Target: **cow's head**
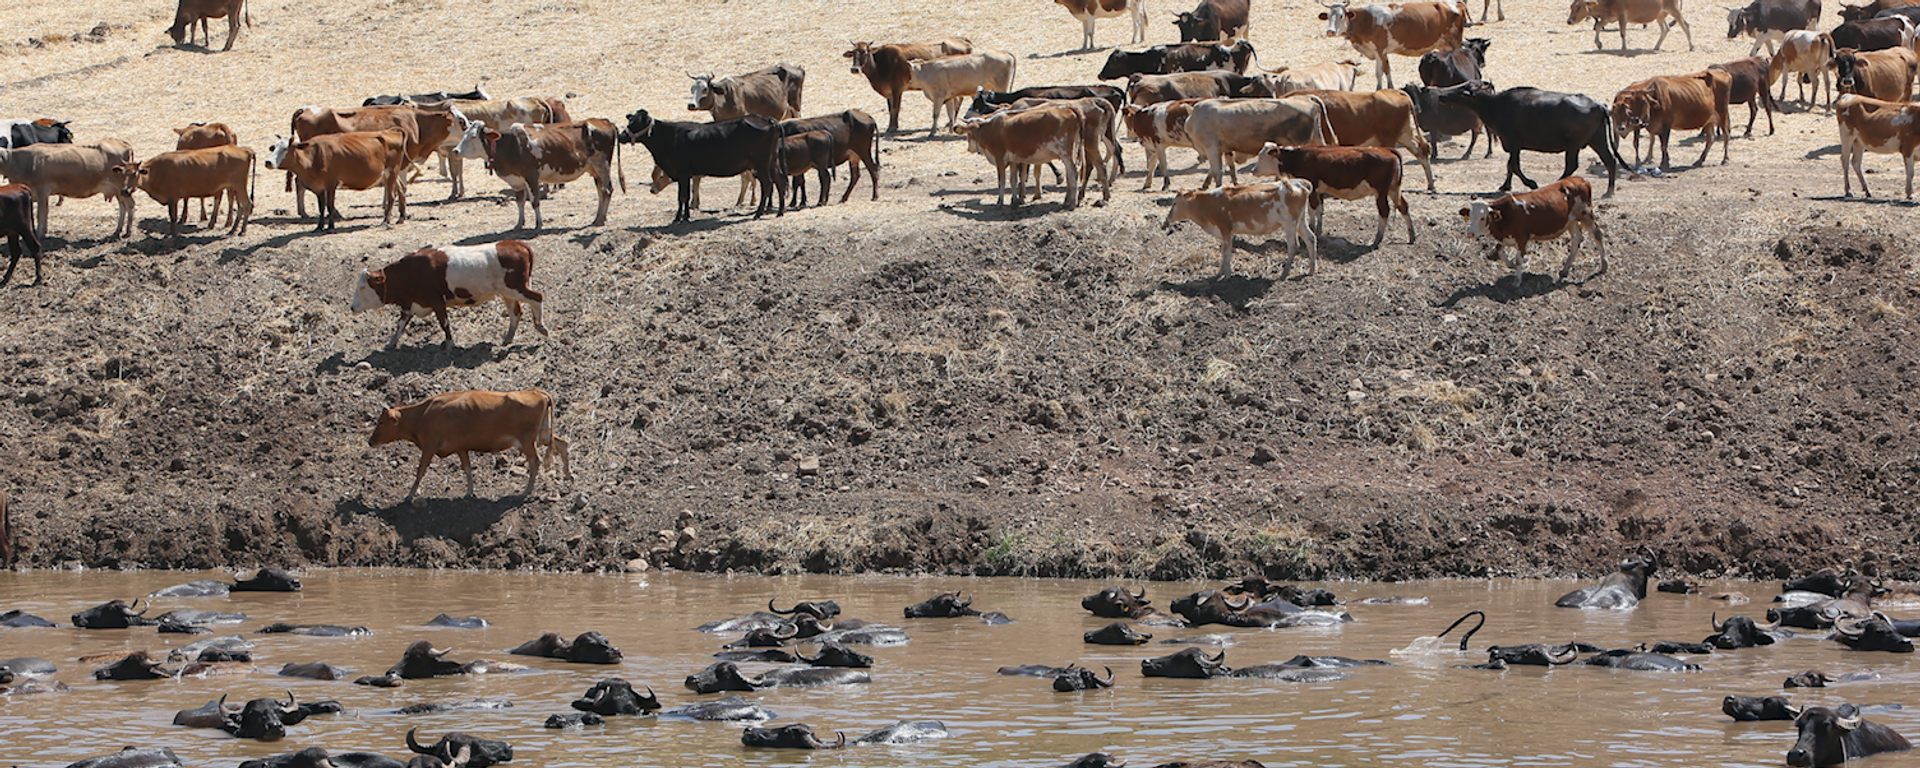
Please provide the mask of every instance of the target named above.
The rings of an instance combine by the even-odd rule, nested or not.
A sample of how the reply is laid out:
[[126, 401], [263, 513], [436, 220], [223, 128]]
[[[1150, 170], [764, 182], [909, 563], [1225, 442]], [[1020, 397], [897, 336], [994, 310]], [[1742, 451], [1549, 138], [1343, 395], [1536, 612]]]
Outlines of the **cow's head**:
[[1341, 0], [1332, 3], [1320, 2], [1327, 10], [1319, 14], [1317, 18], [1329, 22], [1324, 34], [1327, 37], [1338, 37], [1343, 36], [1347, 33], [1350, 14], [1348, 7], [1349, 3], [1345, 0]]
[[642, 109], [628, 115], [626, 128], [621, 131], [618, 136], [619, 141], [623, 143], [637, 143], [650, 134], [655, 121], [646, 110]]
[[488, 128], [484, 123], [473, 122], [468, 124], [454, 150], [455, 154], [462, 158], [477, 159], [489, 157], [491, 144], [500, 138], [500, 134]]
[[873, 51], [874, 41], [866, 42], [853, 42], [851, 49], [843, 53], [843, 57], [851, 60], [850, 72], [854, 74], [861, 74], [874, 67]]
[[120, 190], [120, 194], [130, 196], [139, 186], [140, 181], [147, 176], [147, 170], [140, 167], [139, 162], [129, 162], [115, 165], [108, 169], [108, 173], [116, 189]]
[[[1743, 7], [1739, 8], [1727, 7], [1729, 30], [1726, 38], [1731, 39], [1739, 37], [1752, 26], [1753, 9], [1749, 7]], [[1844, 10], [1841, 15], [1845, 16]]]
[[1863, 721], [1856, 707], [1850, 704], [1844, 704], [1836, 709], [1815, 706], [1804, 709], [1794, 721], [1799, 734], [1794, 746], [1784, 755], [1789, 766], [1827, 766], [1840, 765], [1850, 757], [1846, 754], [1845, 743], [1846, 736], [1860, 727]]
[[1490, 226], [1499, 220], [1499, 212], [1492, 207], [1486, 200], [1474, 200], [1466, 207], [1461, 208], [1458, 213], [1466, 222], [1469, 228], [1469, 234], [1476, 237], [1483, 237], [1490, 235]]
[[1616, 94], [1610, 110], [1613, 118], [1615, 139], [1621, 138], [1637, 129], [1646, 127], [1651, 122], [1651, 113], [1655, 104], [1655, 95], [1653, 88], [1628, 88]]
[[401, 426], [400, 412], [393, 408], [386, 408], [376, 415], [376, 425], [369, 438], [369, 447], [375, 447], [405, 439]]
[[1260, 176], [1279, 176], [1287, 172], [1286, 158], [1295, 148], [1282, 146], [1272, 142], [1266, 142], [1257, 155], [1256, 159], [1254, 173]]
[[383, 270], [364, 270], [356, 278], [350, 306], [353, 312], [360, 313], [383, 306], [385, 302], [383, 298], [386, 287], [386, 278]]
[[1575, 24], [1598, 15], [1599, 11], [1599, 3], [1594, 0], [1572, 0], [1566, 24]]
[[265, 166], [270, 169], [281, 169], [287, 154], [294, 144], [292, 137], [286, 137], [276, 134], [266, 153]]
[[1873, 14], [1873, 4], [1857, 6], [1853, 5], [1841, 4], [1839, 14], [1844, 22], [1859, 22], [1869, 20]]
[[713, 74], [699, 75], [688, 73], [692, 81], [689, 99], [687, 105], [688, 111], [711, 110], [715, 107], [717, 90], [713, 82], [715, 78]]
[[74, 136], [69, 126], [71, 121], [56, 121], [49, 119], [39, 119], [33, 123], [41, 127], [51, 129], [54, 135], [49, 143], [73, 143]]
[[222, 701], [222, 711], [224, 718], [222, 729], [239, 738], [275, 741], [285, 737], [285, 727], [303, 721], [308, 713], [299, 707], [293, 694], [288, 690], [289, 702], [283, 706], [276, 699], [266, 698], [250, 700], [237, 711], [227, 711], [223, 696]]
[[656, 194], [673, 185], [676, 182], [664, 172], [657, 164], [653, 169], [649, 188], [651, 193]]
[[1860, 93], [1860, 73], [1862, 62], [1854, 48], [1841, 48], [1836, 51], [1827, 65], [1836, 72], [1835, 89], [1841, 94]]

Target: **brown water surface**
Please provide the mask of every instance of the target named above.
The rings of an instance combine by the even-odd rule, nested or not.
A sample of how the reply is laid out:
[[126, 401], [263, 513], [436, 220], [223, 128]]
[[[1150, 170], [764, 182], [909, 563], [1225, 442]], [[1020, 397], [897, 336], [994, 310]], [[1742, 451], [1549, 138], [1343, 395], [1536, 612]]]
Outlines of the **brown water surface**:
[[[1779, 695], [1783, 678], [1802, 669], [1879, 672], [1878, 680], [1787, 693], [1798, 704], [1909, 704], [1869, 717], [1920, 737], [1920, 679], [1911, 656], [1847, 651], [1815, 632], [1776, 646], [1695, 657], [1707, 670], [1693, 673], [1626, 672], [1576, 666], [1485, 671], [1453, 667], [1483, 661], [1487, 644], [1580, 640], [1611, 648], [1660, 639], [1699, 641], [1714, 610], [1761, 616], [1777, 585], [1727, 583], [1756, 601], [1736, 609], [1700, 596], [1653, 595], [1635, 612], [1587, 612], [1553, 608], [1553, 598], [1579, 585], [1562, 581], [1468, 581], [1330, 584], [1357, 621], [1336, 628], [1151, 630], [1156, 643], [1126, 648], [1084, 645], [1080, 634], [1108, 623], [1081, 610], [1079, 599], [1107, 585], [1083, 581], [901, 577], [722, 577], [676, 574], [602, 576], [341, 569], [306, 572], [303, 593], [157, 599], [151, 616], [172, 608], [245, 612], [246, 635], [257, 643], [253, 672], [150, 682], [95, 682], [81, 656], [176, 646], [196, 638], [148, 629], [81, 631], [66, 618], [82, 608], [217, 574], [84, 572], [0, 573], [0, 610], [20, 608], [60, 623], [59, 629], [0, 629], [0, 658], [36, 656], [54, 660], [71, 692], [0, 698], [0, 764], [58, 766], [132, 745], [170, 747], [191, 766], [219, 766], [311, 746], [405, 757], [404, 732], [417, 725], [426, 739], [457, 729], [513, 742], [517, 765], [566, 767], [799, 765], [838, 766], [1054, 766], [1086, 752], [1104, 750], [1141, 767], [1182, 759], [1256, 759], [1268, 766], [1778, 766], [1793, 738], [1789, 723], [1733, 723], [1718, 710], [1724, 694]], [[693, 626], [764, 608], [769, 597], [784, 605], [803, 599], [838, 599], [848, 616], [900, 625], [913, 635], [904, 647], [862, 648], [876, 658], [872, 685], [759, 691], [746, 696], [777, 713], [773, 724], [800, 722], [851, 737], [907, 718], [943, 721], [952, 737], [914, 746], [870, 746], [815, 753], [743, 748], [739, 724], [623, 718], [583, 730], [548, 730], [541, 724], [601, 678], [617, 675], [654, 689], [668, 708], [703, 700], [681, 684], [734, 635], [699, 634]], [[1230, 635], [1227, 660], [1232, 667], [1278, 662], [1302, 653], [1389, 659], [1397, 666], [1355, 670], [1351, 678], [1317, 685], [1250, 679], [1143, 679], [1137, 661], [1182, 648], [1157, 641], [1210, 633]], [[306, 700], [338, 699], [349, 712], [308, 718], [277, 743], [264, 743], [170, 725], [173, 713], [229, 693], [231, 702], [284, 693]], [[411, 681], [397, 690], [276, 677], [285, 662], [324, 661], [379, 675], [419, 638], [454, 651], [448, 658], [520, 661], [534, 671]], [[619, 666], [576, 665], [503, 653], [547, 630], [570, 636], [589, 630], [604, 632], [627, 656]], [[995, 675], [1001, 665], [1069, 663], [1115, 669], [1116, 689], [1056, 694], [1045, 679]], [[945, 588], [972, 593], [977, 608], [1005, 611], [1018, 623], [991, 627], [975, 619], [901, 620], [901, 608]], [[1410, 657], [1392, 654], [1474, 608], [1491, 615], [1469, 652]], [[375, 633], [352, 639], [250, 634], [272, 621], [366, 625]], [[509, 709], [408, 716], [390, 712], [413, 702], [511, 699]], [[493, 621], [485, 630], [428, 629], [422, 623], [441, 612]], [[1144, 584], [1157, 606], [1207, 584]], [[1429, 597], [1428, 605], [1366, 605], [1358, 599], [1393, 595]], [[1864, 765], [1907, 765], [1909, 757], [1892, 755]], [[1896, 617], [1915, 607], [1891, 604]]]

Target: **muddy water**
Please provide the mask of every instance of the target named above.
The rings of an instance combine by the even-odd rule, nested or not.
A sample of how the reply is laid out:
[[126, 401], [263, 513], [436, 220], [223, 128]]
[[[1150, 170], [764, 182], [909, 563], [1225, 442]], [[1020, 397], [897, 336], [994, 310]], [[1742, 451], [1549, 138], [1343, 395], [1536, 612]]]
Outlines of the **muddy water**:
[[[429, 739], [453, 728], [510, 740], [519, 766], [1052, 766], [1089, 751], [1108, 751], [1138, 767], [1187, 758], [1257, 759], [1268, 766], [1393, 765], [1448, 766], [1778, 766], [1793, 737], [1788, 723], [1732, 723], [1718, 711], [1725, 694], [1772, 695], [1787, 675], [1813, 666], [1836, 673], [1874, 669], [1882, 679], [1790, 694], [1798, 704], [1903, 703], [1909, 707], [1872, 718], [1920, 736], [1920, 668], [1910, 656], [1849, 652], [1816, 637], [1698, 658], [1708, 669], [1687, 674], [1625, 672], [1583, 667], [1481, 671], [1451, 667], [1482, 660], [1488, 643], [1582, 640], [1609, 647], [1662, 639], [1699, 641], [1720, 602], [1657, 594], [1633, 612], [1580, 612], [1550, 606], [1573, 582], [1330, 583], [1357, 621], [1338, 628], [1154, 630], [1156, 644], [1124, 648], [1083, 645], [1080, 634], [1106, 624], [1079, 609], [1079, 598], [1105, 585], [1093, 582], [860, 577], [579, 576], [336, 570], [305, 573], [305, 592], [156, 600], [154, 614], [173, 607], [246, 612], [246, 631], [274, 622], [364, 624], [376, 633], [355, 639], [259, 635], [253, 672], [150, 682], [95, 682], [80, 656], [176, 646], [192, 638], [147, 629], [82, 631], [64, 625], [73, 611], [217, 573], [0, 573], [0, 609], [21, 608], [63, 624], [61, 629], [0, 629], [0, 657], [37, 656], [54, 660], [71, 692], [0, 698], [0, 765], [59, 766], [130, 744], [171, 747], [191, 766], [221, 766], [313, 745], [405, 757], [404, 732], [417, 725]], [[914, 639], [905, 647], [867, 649], [877, 660], [871, 685], [762, 691], [748, 696], [778, 714], [774, 724], [800, 722], [853, 736], [906, 718], [943, 720], [953, 737], [926, 744], [813, 753], [743, 748], [738, 724], [622, 718], [584, 730], [546, 730], [541, 724], [598, 679], [616, 674], [657, 691], [668, 708], [702, 700], [681, 684], [731, 637], [697, 633], [694, 625], [763, 608], [767, 599], [839, 599], [848, 615], [904, 625]], [[1229, 634], [1228, 664], [1248, 667], [1305, 653], [1391, 659], [1399, 666], [1356, 670], [1350, 679], [1313, 685], [1259, 680], [1143, 680], [1137, 660], [1178, 649], [1156, 641], [1210, 632]], [[285, 688], [304, 700], [338, 699], [349, 713], [311, 717], [275, 744], [171, 726], [172, 713], [230, 693], [233, 701], [279, 694]], [[378, 675], [418, 638], [455, 650], [449, 658], [511, 660], [534, 667], [529, 672], [411, 681], [397, 690], [275, 677], [284, 662], [325, 661]], [[607, 634], [627, 654], [623, 665], [607, 667], [508, 656], [503, 651], [546, 630], [572, 635], [591, 629]], [[999, 665], [1070, 662], [1115, 669], [1116, 689], [1056, 694], [1045, 679], [996, 676]], [[992, 627], [972, 619], [900, 621], [900, 609], [945, 587], [972, 592], [978, 608], [1003, 610], [1018, 623]], [[1392, 654], [1472, 608], [1493, 617], [1468, 653], [1409, 658]], [[511, 699], [510, 709], [424, 715], [391, 714], [408, 703]], [[421, 623], [441, 612], [493, 621], [486, 630], [427, 629]], [[1739, 611], [1758, 616], [1774, 592], [1768, 584], [1723, 584], [1757, 600]], [[1162, 606], [1201, 584], [1149, 584], [1148, 595]], [[1393, 595], [1426, 597], [1429, 605], [1364, 605], [1357, 599]], [[1908, 765], [1896, 756], [1865, 765]], [[1897, 616], [1920, 606], [1891, 606]]]

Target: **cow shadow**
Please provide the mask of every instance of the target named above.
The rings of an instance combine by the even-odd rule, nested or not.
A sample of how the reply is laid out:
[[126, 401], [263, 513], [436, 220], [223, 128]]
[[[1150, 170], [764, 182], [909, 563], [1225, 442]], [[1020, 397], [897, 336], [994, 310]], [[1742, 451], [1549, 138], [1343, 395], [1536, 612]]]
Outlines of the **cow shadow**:
[[[1587, 50], [1579, 52], [1579, 55], [1602, 55], [1615, 58], [1634, 58], [1642, 56], [1658, 54], [1662, 52], [1651, 48], [1643, 49], [1606, 49]], [[1616, 40], [1619, 31], [1615, 30]]]
[[1153, 289], [1136, 293], [1135, 298], [1147, 298], [1153, 291], [1163, 291], [1175, 293], [1192, 298], [1209, 298], [1219, 300], [1227, 304], [1237, 312], [1246, 313], [1249, 303], [1268, 294], [1277, 280], [1266, 277], [1249, 277], [1236, 274], [1223, 277], [1204, 277], [1182, 282], [1163, 281]]
[[[483, 341], [467, 346], [456, 345], [452, 350], [443, 349], [439, 340], [440, 333], [435, 320], [428, 318], [423, 321], [416, 319], [412, 326], [423, 322], [432, 330], [434, 338], [430, 342], [411, 345], [405, 343], [392, 349], [386, 348], [383, 343], [357, 360], [348, 360], [345, 352], [337, 352], [320, 361], [315, 367], [316, 374], [333, 374], [363, 362], [375, 369], [391, 374], [430, 372], [451, 368], [470, 370], [505, 358], [514, 347], [500, 347], [490, 341]], [[382, 313], [383, 319], [390, 319], [393, 315]]]
[[[423, 537], [436, 536], [452, 539], [466, 546], [477, 535], [497, 524], [507, 513], [534, 500], [516, 493], [496, 499], [459, 497], [441, 498], [418, 497], [412, 502], [403, 502], [397, 498], [387, 506], [377, 507], [370, 504], [365, 496], [344, 498], [335, 503], [335, 513], [344, 520], [357, 515], [371, 516], [387, 522], [407, 545]], [[452, 462], [455, 470], [439, 480], [450, 485], [444, 492], [461, 493], [465, 482], [459, 471], [457, 456], [436, 460], [435, 465]], [[396, 473], [396, 481], [392, 490], [396, 497], [404, 492], [404, 484], [412, 481], [401, 473]], [[422, 485], [434, 483], [436, 473], [431, 468]], [[493, 464], [489, 456], [475, 456], [475, 463]], [[481, 467], [476, 467], [476, 486], [482, 485]]]
[[1898, 175], [1890, 180], [1894, 186], [1895, 196], [1879, 196], [1873, 197], [1834, 195], [1820, 196], [1803, 195], [1800, 199], [1828, 202], [1903, 207], [1901, 208], [1920, 206], [1920, 202], [1905, 199], [1899, 196], [1904, 192], [1903, 180]]
[[1099, 52], [1106, 49], [1097, 48], [1093, 48], [1070, 50], [1047, 54], [1037, 53], [1028, 54], [1026, 58], [1030, 60], [1040, 60], [1065, 58], [1088, 55]]
[[1546, 295], [1567, 288], [1583, 285], [1585, 281], [1571, 281], [1548, 275], [1524, 273], [1522, 282], [1516, 285], [1503, 270], [1502, 275], [1492, 282], [1458, 290], [1440, 302], [1430, 304], [1435, 308], [1445, 309], [1452, 308], [1464, 300], [1471, 298], [1482, 298], [1501, 304], [1505, 304]]
[[[1019, 206], [1013, 207], [984, 202], [984, 195], [979, 199], [961, 202], [957, 204], [942, 203], [937, 207], [941, 212], [976, 222], [999, 222], [1016, 221], [1065, 211], [1063, 195], [1057, 193], [1047, 201], [1035, 203], [1031, 199]], [[1083, 199], [1082, 206], [1088, 206], [1092, 204]]]
[[1810, 160], [1817, 160], [1829, 157], [1836, 157], [1841, 154], [1842, 148], [1838, 143], [1816, 148], [1809, 151], [1803, 155], [1803, 159]]

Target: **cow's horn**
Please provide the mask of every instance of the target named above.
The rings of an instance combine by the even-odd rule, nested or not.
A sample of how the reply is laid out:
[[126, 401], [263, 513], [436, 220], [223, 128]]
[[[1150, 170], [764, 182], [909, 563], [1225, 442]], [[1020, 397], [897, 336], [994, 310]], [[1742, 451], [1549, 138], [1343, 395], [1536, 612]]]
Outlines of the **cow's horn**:
[[772, 635], [776, 638], [784, 640], [793, 638], [797, 636], [799, 629], [797, 625], [789, 623], [784, 625], [787, 630], [786, 634], [781, 634], [778, 629], [773, 630]]
[[289, 689], [285, 691], [289, 697], [288, 703], [282, 708], [283, 712], [291, 712], [298, 709], [297, 698]]
[[1224, 663], [1225, 652], [1222, 650], [1210, 659], [1205, 659], [1204, 652], [1201, 657], [1206, 660], [1209, 664], [1217, 666]]
[[1104, 687], [1111, 688], [1114, 683], [1114, 674], [1110, 666], [1103, 666], [1107, 673], [1107, 678], [1101, 685]]
[[416, 739], [417, 725], [408, 731], [406, 735], [406, 742], [408, 746], [413, 752], [421, 754], [433, 754], [432, 750], [421, 745]]
[[448, 768], [463, 768], [470, 761], [472, 754], [472, 748], [471, 744], [463, 744], [458, 752], [450, 763], [448, 763]]
[[430, 645], [428, 654], [436, 658], [442, 658], [451, 652], [452, 648], [444, 649], [433, 649]]
[[969, 594], [966, 600], [961, 603], [962, 607], [970, 607], [973, 601], [973, 595]]
[[846, 740], [843, 732], [836, 730], [837, 740], [833, 748], [837, 749], [844, 747]]
[[1147, 602], [1144, 590], [1140, 590], [1132, 595], [1134, 599], [1143, 602]]
[[135, 612], [133, 608], [138, 607], [141, 601], [138, 597], [132, 604], [132, 605], [125, 609], [127, 614], [131, 616], [143, 616], [146, 611], [151, 609], [151, 605], [149, 601], [148, 608]]
[[1559, 665], [1571, 663], [1577, 657], [1578, 651], [1572, 642], [1562, 647], [1562, 651], [1558, 653], [1549, 650], [1547, 657], [1550, 664]]
[[[226, 704], [227, 694], [223, 694], [219, 700], [218, 711], [224, 715], [228, 710], [228, 705]], [[235, 707], [235, 711], [237, 711], [239, 707]]]
[[1254, 605], [1253, 597], [1250, 596], [1242, 598], [1237, 605], [1233, 598], [1224, 598], [1223, 601], [1229, 609], [1238, 612], [1246, 610]]
[[646, 686], [648, 694], [648, 698], [653, 699], [657, 704], [657, 694], [649, 687], [651, 686]]
[[1717, 610], [1711, 613], [1710, 624], [1715, 633], [1721, 633], [1725, 631], [1725, 625], [1717, 621]]

